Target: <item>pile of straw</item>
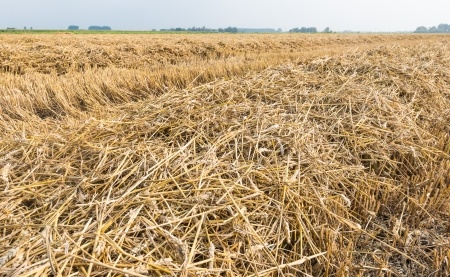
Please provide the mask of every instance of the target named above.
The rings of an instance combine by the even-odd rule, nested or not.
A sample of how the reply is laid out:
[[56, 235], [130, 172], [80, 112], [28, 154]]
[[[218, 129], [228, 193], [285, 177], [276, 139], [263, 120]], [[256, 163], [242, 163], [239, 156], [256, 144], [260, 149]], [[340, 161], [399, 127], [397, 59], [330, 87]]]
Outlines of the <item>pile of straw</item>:
[[450, 57], [446, 42], [406, 47], [392, 46], [322, 58], [306, 63], [290, 63], [226, 80], [219, 80], [187, 90], [173, 90], [147, 101], [103, 108], [90, 118], [37, 119], [32, 122], [9, 121], [1, 123], [0, 160], [1, 177], [0, 182], [0, 274], [8, 276], [370, 276], [442, 276], [450, 274], [450, 204]]

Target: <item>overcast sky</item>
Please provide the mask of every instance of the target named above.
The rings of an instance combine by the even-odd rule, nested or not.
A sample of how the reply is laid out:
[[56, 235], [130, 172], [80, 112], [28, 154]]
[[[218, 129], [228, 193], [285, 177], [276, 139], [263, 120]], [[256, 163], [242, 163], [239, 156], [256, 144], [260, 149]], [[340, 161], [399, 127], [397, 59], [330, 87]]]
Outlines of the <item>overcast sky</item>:
[[450, 0], [429, 0], [425, 1], [411, 0], [315, 0], [276, 0], [140, 0], [3, 0], [0, 6], [0, 29], [10, 27], [21, 28], [25, 26], [37, 29], [65, 29], [70, 25], [77, 25], [84, 29], [91, 25], [110, 26], [116, 30], [146, 30], [177, 27], [205, 27], [214, 28], [232, 26], [250, 28], [281, 28], [285, 31], [295, 27], [317, 27], [319, 31], [329, 26], [334, 31], [352, 30], [357, 31], [411, 31], [422, 25], [429, 27], [443, 23], [450, 23]]

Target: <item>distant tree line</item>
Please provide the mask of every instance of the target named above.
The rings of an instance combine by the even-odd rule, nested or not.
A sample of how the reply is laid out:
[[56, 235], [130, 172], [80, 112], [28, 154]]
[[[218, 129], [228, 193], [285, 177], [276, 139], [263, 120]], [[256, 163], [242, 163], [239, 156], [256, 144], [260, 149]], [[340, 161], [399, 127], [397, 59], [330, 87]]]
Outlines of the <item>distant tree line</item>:
[[238, 33], [238, 28], [236, 27], [229, 27], [225, 28], [220, 28], [219, 27], [218, 32], [223, 33]]
[[419, 26], [415, 31], [415, 33], [450, 33], [450, 25], [448, 24], [440, 24], [436, 27], [437, 26], [433, 26], [428, 28], [424, 26]]
[[217, 32], [217, 30], [213, 29], [207, 28], [204, 26], [202, 27], [198, 27], [182, 28], [180, 27], [168, 29], [162, 29], [159, 31], [168, 31], [185, 32]]
[[[289, 30], [289, 32], [294, 33], [316, 33], [318, 32], [316, 27], [303, 27], [299, 28], [296, 28]], [[333, 31], [331, 31], [330, 27], [326, 27], [322, 32], [323, 33], [333, 33]]]
[[107, 26], [89, 26], [88, 30], [112, 30], [111, 27]]
[[[89, 26], [88, 30], [112, 30], [110, 26]], [[70, 25], [69, 27], [68, 25], [68, 30], [79, 30], [80, 28], [79, 26], [75, 25]]]
[[299, 28], [294, 28], [288, 31], [291, 33], [317, 33], [317, 28], [315, 27], [303, 27]]
[[276, 29], [270, 28], [238, 28], [238, 32], [241, 33], [281, 33], [282, 31], [282, 29], [280, 28]]
[[[160, 29], [160, 31], [167, 32], [195, 32], [232, 33], [281, 33], [284, 31], [280, 28], [276, 29], [270, 28], [239, 28], [230, 26], [225, 28], [221, 28], [215, 29], [203, 27], [194, 27], [196, 26], [188, 28], [181, 28], [181, 27], [166, 29]], [[288, 31], [294, 33], [316, 33], [318, 32], [316, 27], [302, 27], [300, 28], [294, 28]], [[108, 26], [89, 26], [88, 30], [113, 30]], [[68, 26], [68, 30], [80, 30], [80, 26], [75, 25]], [[326, 33], [333, 33], [328, 26], [321, 32]]]
[[214, 29], [210, 29], [205, 27], [205, 26], [201, 27], [195, 27], [187, 28], [186, 31], [193, 32], [211, 32], [215, 31]]
[[236, 33], [238, 32], [238, 28], [236, 27], [231, 27], [215, 29], [207, 28], [204, 25], [203, 27], [199, 27], [183, 28], [180, 27], [168, 29], [162, 29], [159, 31], [164, 31], [187, 32], [212, 32], [231, 33]]
[[202, 27], [180, 28], [182, 27], [167, 29], [162, 29], [159, 31], [168, 32], [172, 31], [179, 32], [207, 32], [230, 33], [280, 33], [284, 31], [280, 28], [276, 29], [270, 28], [240, 28], [229, 26], [230, 27], [214, 29], [210, 28]]

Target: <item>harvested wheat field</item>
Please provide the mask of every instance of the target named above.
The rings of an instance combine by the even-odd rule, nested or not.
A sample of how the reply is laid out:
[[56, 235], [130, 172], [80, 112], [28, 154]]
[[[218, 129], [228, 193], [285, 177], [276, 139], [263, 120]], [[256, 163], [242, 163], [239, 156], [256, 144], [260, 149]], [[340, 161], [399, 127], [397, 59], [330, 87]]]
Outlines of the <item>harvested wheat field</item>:
[[449, 36], [387, 35], [92, 35], [53, 34], [49, 35], [0, 35], [0, 276], [449, 276], [450, 270], [450, 44]]

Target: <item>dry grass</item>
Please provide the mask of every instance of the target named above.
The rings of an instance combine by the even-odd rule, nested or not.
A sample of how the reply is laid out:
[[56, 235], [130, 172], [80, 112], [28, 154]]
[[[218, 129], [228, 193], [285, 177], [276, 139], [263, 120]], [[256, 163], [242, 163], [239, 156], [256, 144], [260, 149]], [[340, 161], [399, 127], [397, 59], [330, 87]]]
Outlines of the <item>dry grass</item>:
[[[306, 276], [443, 276], [450, 274], [450, 69], [450, 57], [447, 40], [429, 35], [427, 42], [382, 46], [332, 55], [316, 54], [289, 62], [274, 58], [272, 67], [244, 74], [236, 72], [208, 83], [177, 88], [177, 84], [167, 84], [166, 91], [138, 91], [135, 85], [147, 81], [144, 69], [107, 68], [67, 73], [61, 76], [39, 73], [5, 74], [2, 83], [10, 94], [2, 106], [0, 153], [0, 231], [0, 274], [7, 276]], [[48, 107], [55, 103], [52, 116], [39, 116], [38, 106]], [[86, 105], [84, 109], [71, 103], [74, 90]], [[103, 90], [100, 81], [111, 86]], [[39, 92], [43, 100], [34, 103]], [[405, 36], [408, 41], [418, 36]], [[87, 80], [77, 86], [77, 80]]]
[[321, 35], [311, 36], [298, 34], [268, 35], [131, 35], [62, 35], [1, 35], [0, 54], [0, 84], [2, 109], [0, 113], [7, 119], [31, 121], [36, 119], [32, 117], [55, 118], [64, 116], [79, 117], [81, 112], [98, 110], [100, 106], [122, 104], [151, 98], [171, 90], [189, 88], [221, 78], [229, 78], [242, 75], [250, 71], [259, 71], [268, 67], [300, 59], [307, 61], [319, 56], [341, 53], [349, 49], [374, 47], [378, 45], [397, 43], [401, 45], [445, 38], [425, 35]]

